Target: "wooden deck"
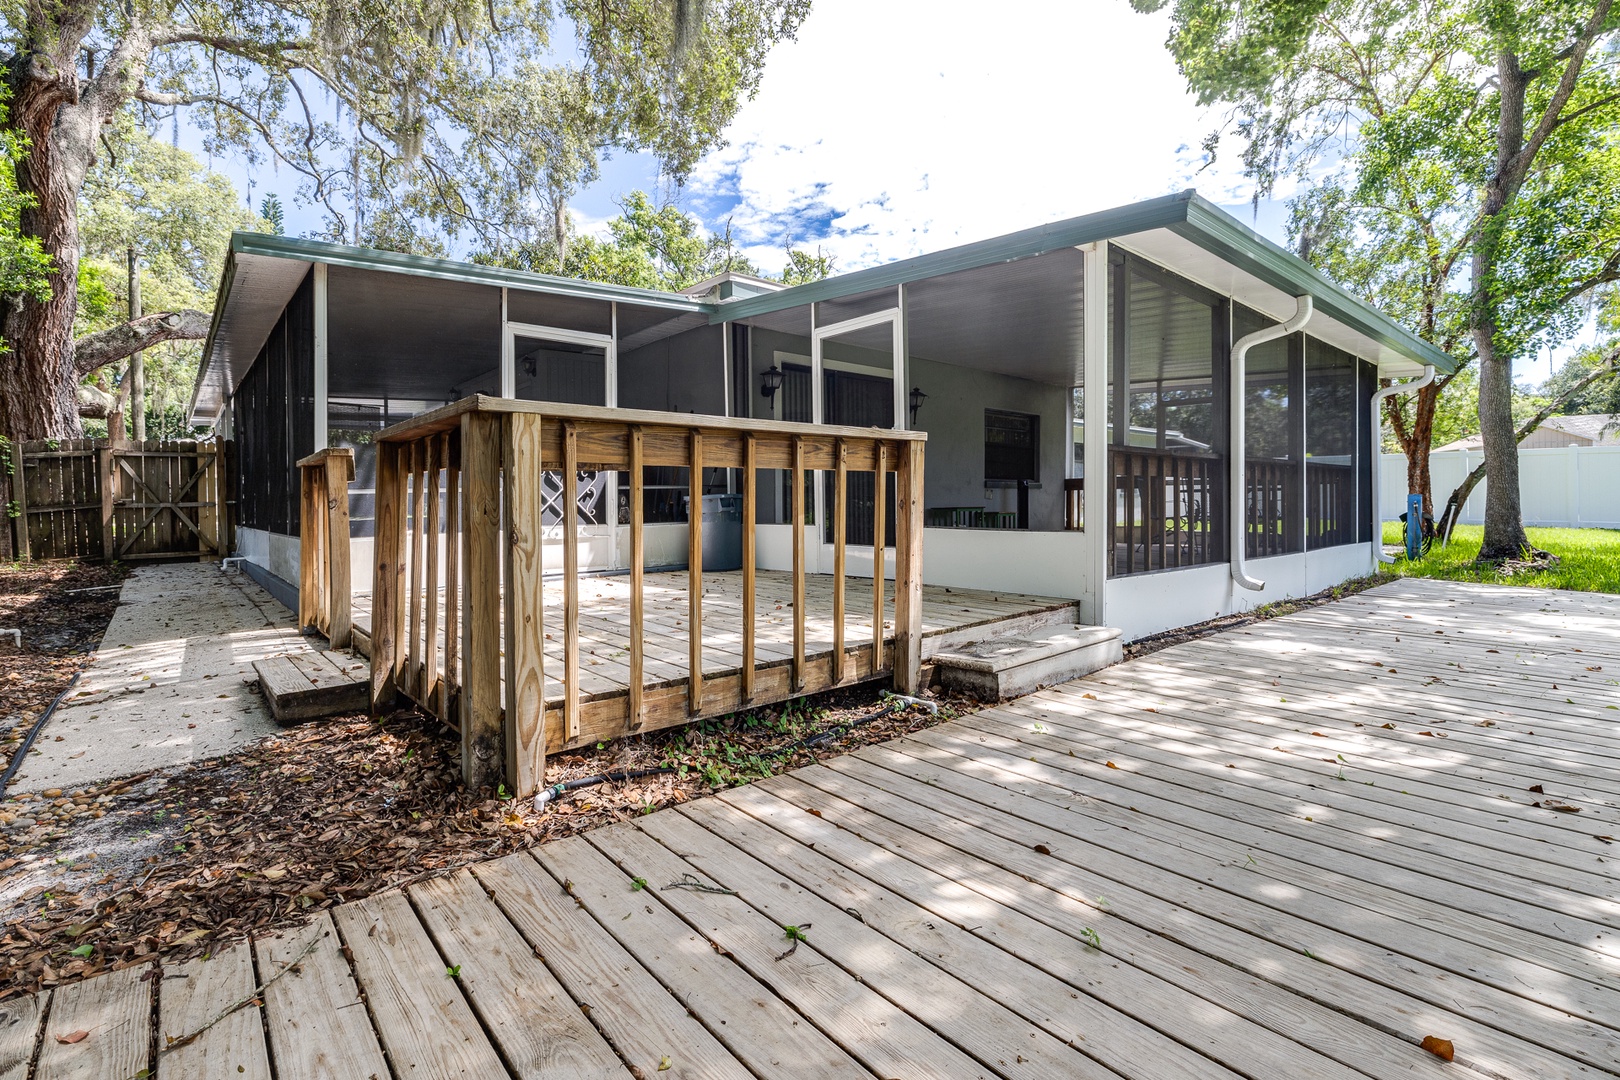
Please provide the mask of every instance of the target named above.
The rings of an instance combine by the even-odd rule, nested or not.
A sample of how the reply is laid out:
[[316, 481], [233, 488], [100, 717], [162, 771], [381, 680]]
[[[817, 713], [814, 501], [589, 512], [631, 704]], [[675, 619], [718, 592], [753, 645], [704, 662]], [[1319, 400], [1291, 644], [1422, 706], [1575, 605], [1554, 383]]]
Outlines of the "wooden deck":
[[[0, 1076], [70, 1077], [125, 1078], [153, 1064], [153, 1053], [242, 1001], [254, 1002], [157, 1061], [157, 1077], [443, 1077], [959, 1077], [1304, 1078], [1585, 1077], [1620, 1075], [1620, 914], [1614, 858], [1620, 854], [1620, 598], [1406, 581], [1340, 603], [1172, 648], [1077, 682], [817, 766], [340, 907], [296, 933], [233, 948], [144, 982], [132, 969], [0, 1007]], [[1426, 1035], [1454, 1043], [1452, 1065], [1418, 1048]], [[786, 925], [805, 937], [789, 952]]]
[[[585, 577], [581, 582], [580, 655], [582, 700], [596, 705], [603, 722], [586, 724], [577, 738], [566, 740], [557, 713], [563, 705], [565, 635], [548, 627], [544, 641], [546, 706], [554, 736], [550, 750], [587, 744], [624, 734], [623, 708], [628, 696], [631, 579], [626, 574]], [[1060, 598], [924, 585], [922, 606], [923, 656], [928, 657], [945, 643], [956, 643], [1007, 630], [1033, 619], [1073, 617], [1077, 602]], [[669, 698], [685, 718], [690, 606], [686, 572], [646, 573], [644, 580], [644, 686], [652, 699]], [[703, 677], [715, 698], [724, 680], [737, 678], [742, 661], [742, 573], [707, 571], [702, 576], [704, 622], [702, 626]], [[759, 571], [756, 576], [756, 658], [764, 686], [773, 671], [785, 678], [793, 659], [793, 581], [790, 572]], [[832, 576], [811, 574], [805, 578], [806, 662], [814, 672], [829, 672], [833, 648], [834, 604]], [[872, 640], [871, 578], [849, 578], [844, 638], [849, 655], [845, 684], [871, 676], [870, 649], [861, 645]], [[372, 595], [360, 592], [354, 598], [354, 626], [362, 645], [370, 639]], [[553, 578], [544, 584], [546, 619], [559, 622], [564, 598], [564, 582]], [[885, 586], [885, 647], [893, 648], [893, 583]], [[761, 701], [778, 699], [762, 692]]]

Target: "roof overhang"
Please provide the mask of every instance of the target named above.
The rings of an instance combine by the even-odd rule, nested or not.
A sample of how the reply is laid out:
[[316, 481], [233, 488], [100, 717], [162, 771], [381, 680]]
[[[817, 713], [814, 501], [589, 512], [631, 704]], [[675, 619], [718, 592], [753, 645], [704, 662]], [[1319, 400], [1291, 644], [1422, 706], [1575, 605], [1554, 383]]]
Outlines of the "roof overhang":
[[190, 415], [193, 423], [213, 423], [262, 348], [278, 318], [311, 267], [317, 263], [522, 290], [665, 309], [675, 316], [686, 314], [707, 319], [715, 305], [688, 296], [436, 258], [253, 232], [236, 232], [232, 236], [193, 395]]
[[1282, 321], [1294, 312], [1293, 297], [1309, 292], [1318, 311], [1307, 332], [1378, 364], [1381, 376], [1394, 377], [1417, 374], [1425, 364], [1447, 374], [1456, 368], [1449, 355], [1407, 331], [1377, 309], [1338, 286], [1305, 261], [1263, 237], [1194, 192], [1186, 191], [795, 287], [765, 296], [731, 301], [709, 317], [716, 322], [746, 320], [793, 308], [1101, 241], [1114, 242]]

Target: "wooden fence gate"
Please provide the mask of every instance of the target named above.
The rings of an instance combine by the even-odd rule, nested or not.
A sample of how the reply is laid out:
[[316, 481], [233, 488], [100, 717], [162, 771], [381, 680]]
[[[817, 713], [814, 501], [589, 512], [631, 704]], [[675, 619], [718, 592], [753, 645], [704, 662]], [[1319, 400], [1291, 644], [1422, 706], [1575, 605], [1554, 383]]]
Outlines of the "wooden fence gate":
[[127, 560], [182, 557], [218, 558], [229, 552], [233, 540], [234, 504], [230, 460], [235, 445], [227, 441], [126, 442], [114, 447], [102, 438], [12, 443], [7, 477], [10, 489], [7, 510], [11, 522], [14, 557], [41, 559]]

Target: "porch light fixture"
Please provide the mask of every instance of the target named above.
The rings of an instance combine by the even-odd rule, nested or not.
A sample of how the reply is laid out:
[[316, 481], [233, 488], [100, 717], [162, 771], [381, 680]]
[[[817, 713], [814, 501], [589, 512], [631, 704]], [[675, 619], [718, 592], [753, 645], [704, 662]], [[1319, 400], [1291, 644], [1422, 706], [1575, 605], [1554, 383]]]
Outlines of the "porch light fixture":
[[914, 387], [909, 393], [910, 417], [910, 425], [914, 426], [919, 411], [928, 396], [920, 387]]
[[761, 374], [761, 395], [774, 404], [774, 397], [782, 385], [784, 374], [778, 365], [773, 364], [773, 366]]

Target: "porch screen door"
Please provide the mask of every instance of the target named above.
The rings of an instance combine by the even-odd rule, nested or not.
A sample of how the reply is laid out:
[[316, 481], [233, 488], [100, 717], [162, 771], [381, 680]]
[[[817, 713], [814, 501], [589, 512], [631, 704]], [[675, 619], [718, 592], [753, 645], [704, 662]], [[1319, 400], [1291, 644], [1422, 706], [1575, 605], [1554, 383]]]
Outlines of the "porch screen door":
[[[816, 422], [834, 425], [888, 428], [904, 428], [904, 365], [899, 310], [889, 309], [816, 329], [812, 335], [812, 386]], [[845, 543], [862, 547], [874, 544], [873, 528], [876, 493], [871, 473], [858, 472], [847, 476]], [[824, 545], [834, 543], [832, 515], [835, 475], [828, 472], [817, 488], [818, 514]], [[882, 495], [887, 501], [883, 547], [894, 544], [894, 492], [892, 475]]]
[[[508, 354], [511, 358], [512, 396], [519, 400], [602, 406], [616, 405], [616, 358], [612, 336], [509, 322], [507, 336]], [[621, 569], [618, 548], [618, 476], [613, 472], [581, 470], [577, 478], [576, 520], [579, 527], [579, 561], [582, 571]], [[545, 569], [549, 572], [562, 569], [561, 529], [564, 486], [562, 473], [547, 471], [542, 476], [542, 515]]]

